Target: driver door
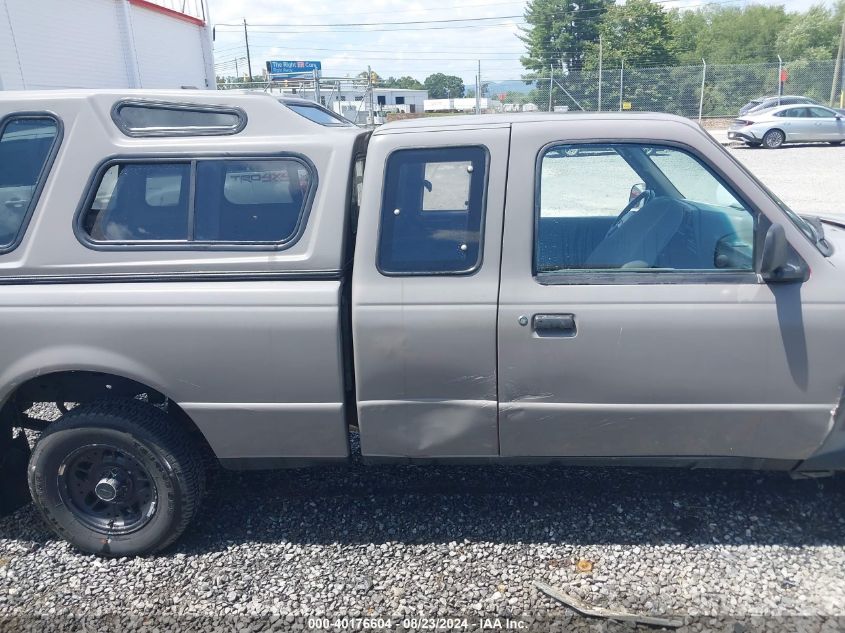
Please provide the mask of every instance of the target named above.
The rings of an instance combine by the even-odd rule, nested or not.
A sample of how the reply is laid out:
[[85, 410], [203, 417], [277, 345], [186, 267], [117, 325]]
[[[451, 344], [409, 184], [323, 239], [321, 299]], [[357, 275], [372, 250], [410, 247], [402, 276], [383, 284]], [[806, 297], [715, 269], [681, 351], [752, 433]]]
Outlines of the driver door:
[[[637, 139], [654, 139], [623, 144], [596, 141], [597, 133], [606, 138], [624, 138], [630, 134], [630, 122], [606, 119], [600, 128], [576, 121], [514, 124], [504, 231], [498, 331], [499, 345], [500, 450], [503, 456], [586, 457], [760, 457], [799, 459], [810, 454], [826, 435], [834, 390], [826, 379], [810, 384], [806, 376], [815, 356], [826, 356], [825, 345], [804, 332], [823, 331], [812, 310], [802, 315], [801, 283], [766, 285], [754, 271], [754, 245], [767, 222], [703, 157], [659, 140], [697, 134], [678, 122], [638, 121]], [[650, 199], [629, 205], [631, 186], [644, 182]], [[705, 146], [697, 136], [691, 145]]]

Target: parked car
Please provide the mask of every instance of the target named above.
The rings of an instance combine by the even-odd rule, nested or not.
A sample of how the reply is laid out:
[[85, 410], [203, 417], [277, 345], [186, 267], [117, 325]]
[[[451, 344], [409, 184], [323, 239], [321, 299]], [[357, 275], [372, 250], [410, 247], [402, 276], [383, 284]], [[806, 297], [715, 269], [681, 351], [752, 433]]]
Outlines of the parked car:
[[797, 105], [801, 104], [810, 105], [820, 105], [818, 102], [810, 98], [802, 96], [790, 95], [779, 96], [775, 95], [758, 98], [751, 101], [744, 105], [739, 111], [740, 116], [750, 113], [760, 112], [760, 111], [783, 105]]
[[777, 148], [786, 143], [803, 142], [826, 142], [837, 146], [845, 140], [845, 117], [842, 112], [822, 106], [782, 106], [754, 114], [750, 114], [735, 120], [729, 129], [727, 137], [731, 140], [740, 140], [750, 146], [763, 146], [767, 148]]
[[[564, 462], [776, 469], [810, 477], [845, 469], [845, 412], [842, 377], [845, 342], [845, 229], [839, 222], [799, 218], [697, 125], [682, 117], [641, 113], [483, 115], [401, 121], [370, 131], [282, 104], [271, 96], [207, 91], [120, 91], [0, 92], [0, 214], [4, 219], [0, 248], [0, 493], [7, 507], [26, 481], [36, 506], [52, 529], [83, 551], [117, 557], [159, 551], [177, 539], [198, 512], [209, 469], [291, 467], [349, 460], [351, 424], [358, 428], [364, 462]], [[62, 417], [49, 423], [29, 415], [37, 402], [55, 402]], [[19, 428], [41, 431], [32, 453]]]

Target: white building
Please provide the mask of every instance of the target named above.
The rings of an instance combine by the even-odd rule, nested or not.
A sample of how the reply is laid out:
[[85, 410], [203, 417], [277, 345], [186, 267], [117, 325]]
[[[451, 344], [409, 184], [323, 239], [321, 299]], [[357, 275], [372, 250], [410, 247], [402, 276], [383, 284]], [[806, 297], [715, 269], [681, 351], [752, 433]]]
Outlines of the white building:
[[[382, 122], [388, 113], [405, 113], [412, 114], [424, 112], [423, 107], [428, 95], [426, 90], [382, 88], [373, 88], [372, 106], [377, 122]], [[366, 123], [371, 115], [370, 100], [365, 87], [361, 89], [342, 89], [336, 92], [323, 90], [321, 95], [327, 106], [350, 120], [361, 123]]]
[[480, 98], [478, 104], [473, 96], [469, 98], [439, 99], [426, 99], [424, 103], [424, 112], [474, 112], [477, 104], [483, 113], [498, 112], [502, 112], [502, 103], [497, 100], [486, 98]]
[[215, 80], [207, 6], [205, 0], [0, 0], [0, 89], [105, 88], [179, 88], [185, 86], [200, 88], [215, 88]]

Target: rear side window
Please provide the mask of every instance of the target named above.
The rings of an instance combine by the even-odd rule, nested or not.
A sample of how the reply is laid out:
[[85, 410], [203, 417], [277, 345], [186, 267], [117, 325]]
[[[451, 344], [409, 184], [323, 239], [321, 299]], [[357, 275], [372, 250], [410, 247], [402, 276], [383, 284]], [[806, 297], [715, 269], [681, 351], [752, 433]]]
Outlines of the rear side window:
[[386, 170], [377, 262], [380, 272], [391, 275], [464, 274], [476, 270], [482, 261], [481, 241], [485, 203], [487, 149], [477, 146], [428, 149], [412, 149], [395, 151], [389, 158]]
[[283, 242], [289, 240], [296, 230], [311, 184], [309, 171], [304, 164], [294, 160], [222, 161], [200, 161], [197, 166], [197, 184], [195, 220], [196, 224], [195, 240], [203, 241], [246, 242]]
[[112, 165], [104, 174], [85, 219], [85, 230], [95, 241], [186, 241], [189, 236], [188, 196], [191, 165], [187, 162], [177, 164], [155, 163], [134, 163], [122, 165]]
[[223, 135], [234, 134], [242, 130], [246, 123], [246, 114], [238, 108], [212, 105], [150, 102], [140, 101], [122, 101], [113, 108], [112, 117], [116, 125], [128, 136], [180, 136], [203, 135]]
[[21, 116], [8, 118], [0, 124], [0, 253], [11, 251], [19, 242], [37, 200], [39, 191], [46, 178], [59, 135], [58, 122], [52, 118], [45, 116]]
[[79, 224], [84, 239], [101, 244], [149, 246], [153, 244], [187, 246], [194, 244], [264, 244], [276, 247], [290, 244], [299, 232], [316, 185], [312, 167], [300, 158], [268, 158], [264, 159], [214, 159], [146, 162], [138, 161], [113, 162], [102, 169], [80, 217]]

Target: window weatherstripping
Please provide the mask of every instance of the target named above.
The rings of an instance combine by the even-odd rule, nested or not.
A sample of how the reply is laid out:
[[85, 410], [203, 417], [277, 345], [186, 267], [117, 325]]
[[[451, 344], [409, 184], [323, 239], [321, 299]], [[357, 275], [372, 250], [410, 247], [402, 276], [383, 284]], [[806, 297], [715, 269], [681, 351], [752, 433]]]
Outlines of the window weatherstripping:
[[58, 151], [63, 135], [63, 127], [61, 122], [54, 114], [37, 112], [20, 112], [0, 119], [0, 254], [8, 253], [17, 248], [23, 238]]
[[668, 144], [594, 142], [578, 144], [557, 144], [546, 147], [537, 158], [533, 273], [540, 284], [671, 283], [755, 282], [755, 235], [757, 215], [707, 164], [687, 150]]
[[247, 121], [246, 113], [238, 107], [188, 103], [174, 103], [138, 100], [122, 100], [113, 106], [111, 113], [115, 125], [126, 135], [132, 137], [162, 137], [231, 135], [239, 133], [245, 128]]
[[483, 236], [489, 156], [487, 148], [482, 146], [454, 146], [452, 147], [396, 150], [389, 156], [386, 167], [376, 262], [378, 271], [387, 276], [466, 275], [474, 273], [481, 265], [483, 253]]
[[143, 250], [284, 250], [296, 243], [304, 231], [316, 191], [317, 175], [314, 165], [304, 156], [287, 154], [271, 156], [219, 157], [151, 157], [117, 158], [106, 161], [97, 169], [75, 218], [74, 227], [77, 237], [84, 245], [96, 250], [138, 249]]

